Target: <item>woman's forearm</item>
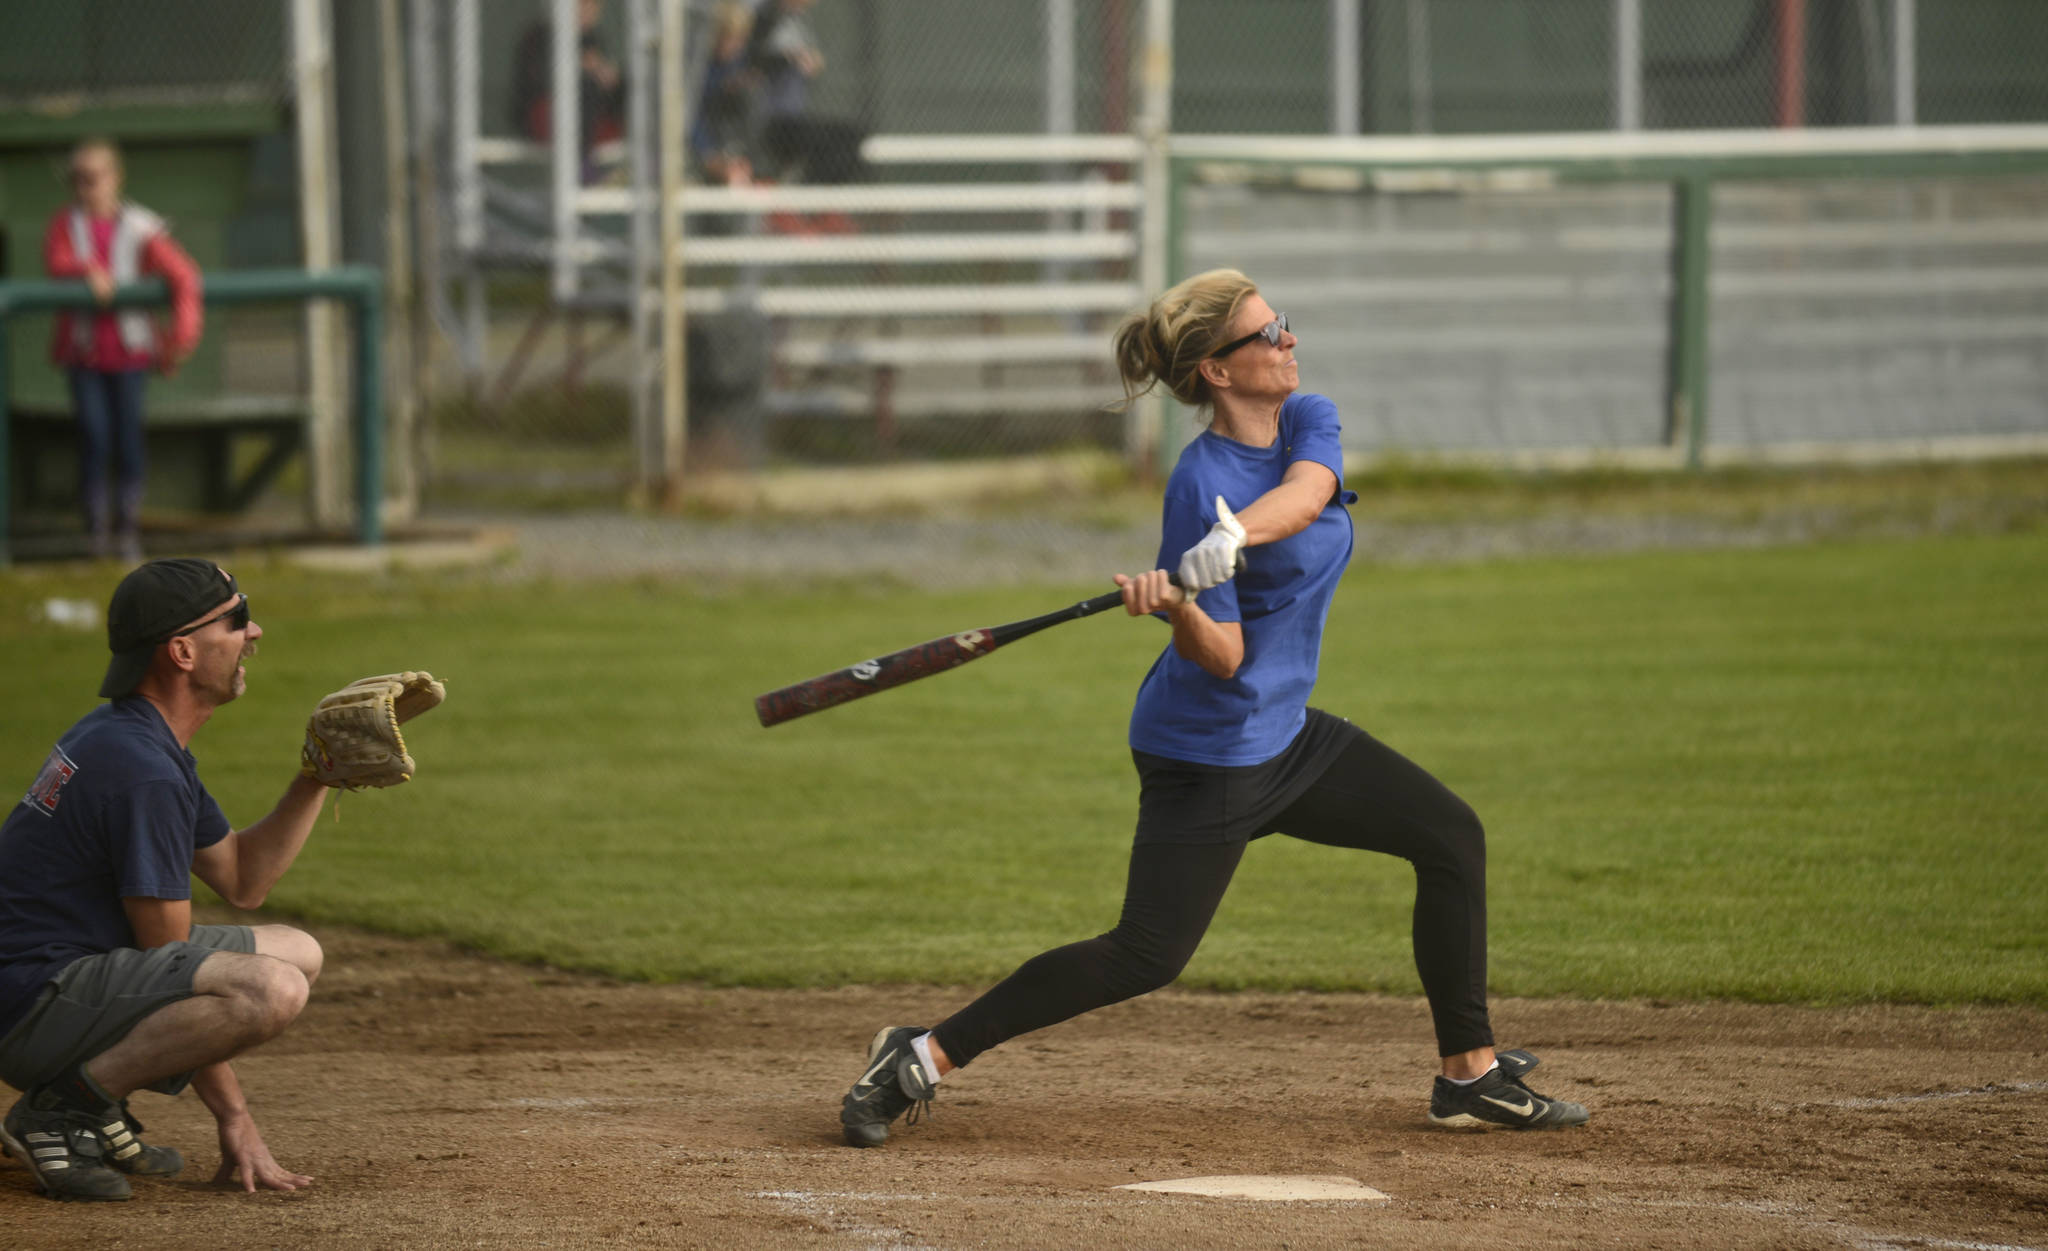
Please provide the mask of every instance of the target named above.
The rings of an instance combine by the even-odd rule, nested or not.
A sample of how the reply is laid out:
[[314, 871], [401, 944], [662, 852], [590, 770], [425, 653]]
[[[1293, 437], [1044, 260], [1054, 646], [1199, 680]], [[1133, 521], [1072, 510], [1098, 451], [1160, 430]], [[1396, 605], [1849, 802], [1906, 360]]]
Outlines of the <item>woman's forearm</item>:
[[1232, 678], [1243, 660], [1244, 648], [1241, 626], [1236, 622], [1219, 623], [1208, 616], [1195, 601], [1189, 600], [1167, 609], [1175, 651], [1213, 676], [1224, 679]]

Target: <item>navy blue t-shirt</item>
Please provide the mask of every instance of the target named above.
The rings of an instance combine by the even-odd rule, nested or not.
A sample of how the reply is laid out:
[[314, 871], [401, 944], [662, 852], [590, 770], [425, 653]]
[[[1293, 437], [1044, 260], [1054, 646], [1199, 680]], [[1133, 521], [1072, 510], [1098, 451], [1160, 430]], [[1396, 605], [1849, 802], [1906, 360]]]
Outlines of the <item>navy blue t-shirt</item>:
[[1275, 443], [1259, 449], [1205, 430], [1184, 449], [1166, 488], [1158, 568], [1171, 569], [1216, 523], [1215, 498], [1220, 494], [1235, 511], [1278, 486], [1291, 463], [1306, 459], [1329, 467], [1341, 488], [1306, 529], [1277, 542], [1245, 549], [1246, 567], [1231, 580], [1201, 593], [1197, 604], [1215, 621], [1241, 623], [1244, 657], [1234, 677], [1220, 680], [1167, 646], [1142, 682], [1130, 723], [1130, 746], [1137, 751], [1200, 764], [1230, 766], [1260, 764], [1282, 752], [1303, 727], [1308, 696], [1314, 685], [1328, 607], [1352, 552], [1353, 528], [1345, 506], [1357, 496], [1341, 489], [1343, 467], [1339, 420], [1334, 403], [1320, 394], [1295, 394], [1283, 401]]
[[199, 780], [195, 762], [148, 700], [131, 696], [93, 710], [60, 738], [28, 792], [0, 827], [0, 1036], [12, 1028], [32, 1005], [44, 985], [76, 958], [136, 945], [122, 898], [190, 899], [193, 853], [218, 842], [231, 831], [225, 816]]

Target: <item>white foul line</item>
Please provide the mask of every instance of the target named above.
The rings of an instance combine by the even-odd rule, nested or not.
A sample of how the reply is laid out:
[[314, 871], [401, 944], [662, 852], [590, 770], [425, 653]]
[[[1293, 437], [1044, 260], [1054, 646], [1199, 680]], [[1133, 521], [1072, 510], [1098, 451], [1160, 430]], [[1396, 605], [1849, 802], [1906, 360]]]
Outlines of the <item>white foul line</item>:
[[[2037, 1081], [2013, 1083], [1993, 1083], [1972, 1089], [1871, 1098], [1862, 1098], [1832, 1101], [1828, 1106], [1851, 1108], [1868, 1108], [1922, 1102], [1984, 1097], [2002, 1094], [2048, 1091], [2048, 1082]], [[1972, 1246], [1976, 1244], [1953, 1244], [1957, 1246]]]

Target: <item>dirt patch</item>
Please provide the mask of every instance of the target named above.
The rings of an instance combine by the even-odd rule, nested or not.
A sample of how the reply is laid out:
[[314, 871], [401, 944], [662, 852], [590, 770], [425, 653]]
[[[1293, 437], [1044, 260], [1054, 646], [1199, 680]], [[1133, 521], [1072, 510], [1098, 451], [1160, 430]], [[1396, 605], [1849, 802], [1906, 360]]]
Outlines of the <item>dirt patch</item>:
[[[1503, 1042], [1543, 1054], [1537, 1089], [1586, 1102], [1595, 1118], [1583, 1131], [1465, 1136], [1429, 1130], [1422, 1120], [1433, 1052], [1424, 1005], [1388, 996], [1160, 993], [1012, 1042], [946, 1082], [931, 1122], [901, 1128], [881, 1151], [840, 1146], [836, 1107], [876, 1026], [940, 1018], [970, 992], [929, 986], [770, 991], [636, 985], [495, 962], [434, 944], [322, 929], [330, 961], [307, 1012], [287, 1036], [236, 1064], [276, 1156], [318, 1181], [300, 1194], [231, 1195], [204, 1184], [217, 1160], [208, 1113], [194, 1098], [137, 1097], [151, 1139], [187, 1153], [186, 1178], [138, 1184], [130, 1204], [61, 1206], [34, 1196], [26, 1169], [0, 1164], [0, 1226], [34, 1247], [154, 1248], [725, 1247], [1715, 1247], [2048, 1247], [2048, 1013], [2019, 1009], [1849, 1008], [1501, 1000], [1494, 1013]], [[1253, 1202], [1115, 1190], [1122, 1183], [1219, 1174], [1340, 1175], [1387, 1193], [1387, 1203]]]

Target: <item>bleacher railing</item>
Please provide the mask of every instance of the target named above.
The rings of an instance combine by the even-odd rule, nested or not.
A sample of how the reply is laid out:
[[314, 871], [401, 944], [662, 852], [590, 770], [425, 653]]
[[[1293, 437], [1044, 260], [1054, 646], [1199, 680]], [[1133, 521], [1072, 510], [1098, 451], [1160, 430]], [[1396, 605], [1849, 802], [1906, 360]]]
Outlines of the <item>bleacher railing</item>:
[[[208, 273], [203, 280], [203, 300], [209, 306], [326, 299], [342, 301], [349, 309], [354, 357], [354, 391], [350, 418], [355, 464], [356, 512], [355, 538], [369, 547], [382, 542], [383, 450], [382, 276], [372, 267], [352, 266], [314, 272], [295, 270], [251, 270]], [[8, 318], [60, 310], [88, 311], [99, 306], [84, 282], [0, 281], [0, 566], [10, 562], [10, 393], [6, 351]], [[160, 279], [120, 286], [112, 297], [113, 306], [164, 306], [169, 295]], [[318, 446], [320, 440], [308, 439], [307, 446]]]

